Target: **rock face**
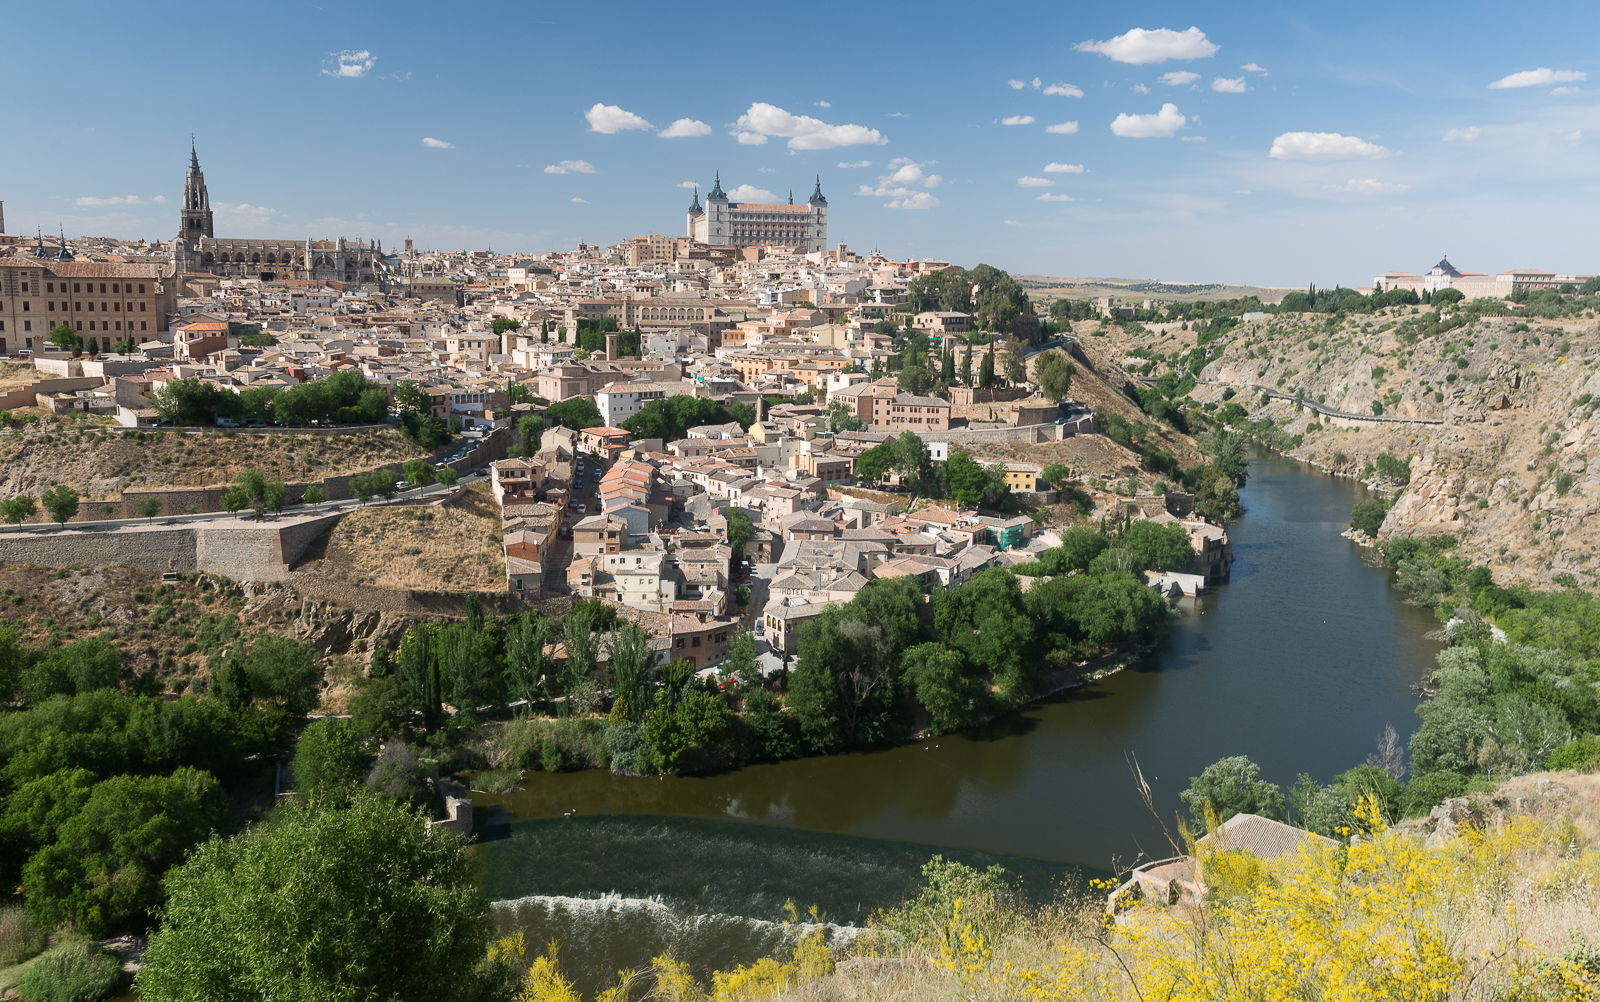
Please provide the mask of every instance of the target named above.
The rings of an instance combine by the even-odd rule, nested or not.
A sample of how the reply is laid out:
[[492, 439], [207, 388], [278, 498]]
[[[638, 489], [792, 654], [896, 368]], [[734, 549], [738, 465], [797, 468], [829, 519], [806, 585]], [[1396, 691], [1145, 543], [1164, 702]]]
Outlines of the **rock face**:
[[308, 644], [328, 655], [368, 655], [376, 646], [394, 650], [407, 628], [416, 622], [433, 617], [404, 612], [356, 608], [302, 595], [292, 587], [269, 583], [244, 583], [242, 587], [247, 598], [242, 614], [261, 623], [273, 632]]
[[[1590, 458], [1600, 456], [1600, 337], [1594, 319], [1547, 321], [1484, 317], [1444, 331], [1425, 307], [1403, 307], [1348, 318], [1287, 314], [1238, 326], [1204, 347], [1195, 399], [1218, 408], [1237, 402], [1254, 419], [1270, 418], [1303, 440], [1290, 453], [1334, 473], [1372, 478], [1371, 464], [1384, 453], [1410, 461], [1410, 482], [1400, 491], [1379, 537], [1453, 534], [1464, 558], [1490, 566], [1499, 581], [1549, 584], [1566, 573], [1588, 588], [1600, 585], [1600, 466]], [[1285, 400], [1264, 400], [1261, 389], [1290, 394], [1347, 413], [1443, 419], [1443, 425], [1331, 421]], [[1193, 361], [1193, 333], [1186, 344], [1170, 335], [1121, 335], [1125, 348]]]

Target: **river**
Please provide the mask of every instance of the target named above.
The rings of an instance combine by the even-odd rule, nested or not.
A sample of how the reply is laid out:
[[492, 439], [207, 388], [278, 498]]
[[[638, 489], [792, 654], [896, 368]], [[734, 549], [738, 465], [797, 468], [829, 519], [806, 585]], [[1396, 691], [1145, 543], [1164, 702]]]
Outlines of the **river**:
[[703, 968], [748, 960], [782, 945], [789, 932], [778, 923], [785, 900], [819, 907], [827, 920], [847, 928], [916, 891], [920, 866], [936, 852], [978, 865], [1003, 864], [1032, 895], [1047, 896], [1060, 882], [1173, 852], [1138, 795], [1130, 763], [1136, 759], [1169, 826], [1181, 807], [1177, 795], [1204, 766], [1225, 755], [1246, 754], [1285, 787], [1301, 771], [1325, 780], [1365, 758], [1386, 723], [1407, 737], [1415, 723], [1413, 684], [1425, 675], [1438, 646], [1424, 635], [1437, 625], [1428, 612], [1400, 603], [1384, 570], [1362, 561], [1359, 549], [1339, 535], [1363, 489], [1280, 457], [1257, 457], [1243, 495], [1249, 511], [1230, 530], [1236, 557], [1231, 583], [1181, 605], [1181, 617], [1155, 652], [1131, 668], [984, 730], [875, 752], [805, 759], [706, 778], [626, 778], [599, 771], [530, 775], [527, 789], [502, 797], [478, 797], [479, 812], [493, 821], [477, 851], [480, 879], [502, 929], [524, 929], [531, 945], [560, 939], [563, 967], [588, 986], [665, 948]]

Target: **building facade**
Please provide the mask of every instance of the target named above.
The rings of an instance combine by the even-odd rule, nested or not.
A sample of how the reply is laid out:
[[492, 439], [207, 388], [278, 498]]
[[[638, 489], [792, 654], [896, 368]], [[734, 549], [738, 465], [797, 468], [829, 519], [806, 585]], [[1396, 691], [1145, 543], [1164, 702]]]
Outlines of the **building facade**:
[[699, 244], [740, 248], [753, 247], [784, 247], [799, 253], [821, 253], [827, 245], [827, 201], [821, 191], [818, 177], [811, 197], [805, 205], [794, 205], [792, 193], [788, 204], [738, 203], [730, 201], [721, 187], [719, 172], [714, 186], [702, 206], [697, 189], [687, 215], [687, 235]]
[[97, 352], [113, 350], [118, 343], [149, 341], [166, 328], [172, 305], [158, 266], [51, 259], [34, 256], [0, 257], [0, 353], [51, 348], [48, 340], [51, 327], [69, 325], [84, 341], [86, 349]]
[[291, 240], [248, 238], [217, 238], [214, 234], [214, 222], [207, 186], [193, 145], [184, 187], [179, 230], [172, 247], [172, 273], [208, 273], [231, 278], [253, 278], [265, 281], [288, 280], [336, 281], [357, 285], [386, 285], [400, 259], [386, 259], [380, 242], [337, 240]]

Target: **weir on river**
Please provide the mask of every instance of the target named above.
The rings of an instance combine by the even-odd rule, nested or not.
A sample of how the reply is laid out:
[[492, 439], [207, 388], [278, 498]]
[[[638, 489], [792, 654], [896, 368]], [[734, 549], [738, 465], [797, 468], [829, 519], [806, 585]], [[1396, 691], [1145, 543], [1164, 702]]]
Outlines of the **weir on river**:
[[1363, 489], [1283, 458], [1253, 459], [1244, 517], [1229, 528], [1236, 558], [1230, 583], [1197, 600], [1184, 600], [1172, 631], [1150, 656], [1127, 670], [979, 731], [873, 752], [804, 759], [704, 778], [628, 778], [605, 773], [531, 774], [523, 792], [477, 799], [480, 816], [501, 814], [477, 851], [481, 882], [503, 929], [523, 928], [531, 945], [558, 939], [563, 968], [590, 987], [667, 949], [702, 968], [748, 961], [778, 948], [792, 932], [781, 925], [784, 901], [817, 906], [842, 937], [872, 913], [916, 893], [921, 865], [936, 852], [977, 865], [997, 862], [1018, 875], [1028, 893], [1044, 898], [1064, 882], [1172, 853], [1136, 791], [1129, 763], [1135, 756], [1168, 823], [1180, 809], [1178, 794], [1205, 765], [1225, 755], [1245, 754], [1261, 764], [1265, 777], [1286, 785], [1301, 771], [1323, 780], [1365, 759], [1386, 723], [1407, 737], [1415, 724], [1413, 686], [1428, 670], [1438, 646], [1424, 635], [1438, 625], [1427, 611], [1400, 604], [1384, 570], [1369, 565], [1340, 533]]

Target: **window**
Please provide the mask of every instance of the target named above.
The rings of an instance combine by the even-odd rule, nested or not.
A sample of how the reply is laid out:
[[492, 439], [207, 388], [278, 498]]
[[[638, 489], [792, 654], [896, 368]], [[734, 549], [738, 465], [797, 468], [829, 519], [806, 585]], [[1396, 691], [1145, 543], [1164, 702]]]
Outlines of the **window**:
[[81, 292], [80, 283], [74, 282], [73, 285], [73, 292], [77, 293]]
[[140, 283], [138, 287], [139, 294], [143, 294], [146, 292], [146, 288], [145, 283]]
[[54, 282], [47, 282], [47, 287], [46, 292], [54, 292]]
[[47, 302], [47, 312], [55, 312], [55, 306], [54, 302]]
[[24, 300], [22, 303], [23, 312], [31, 312], [30, 305], [29, 301]]
[[29, 292], [29, 283], [25, 281], [21, 283], [21, 292], [25, 293]]

